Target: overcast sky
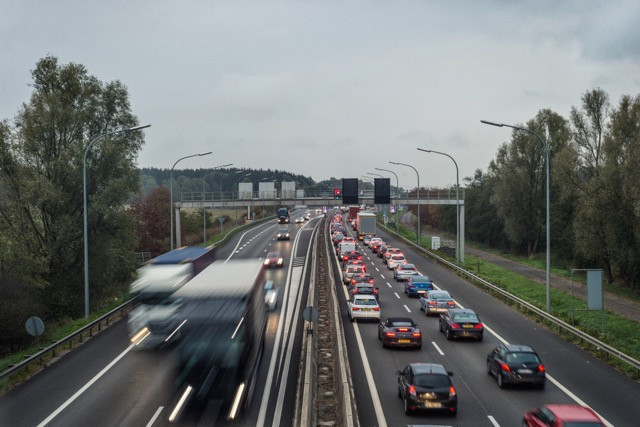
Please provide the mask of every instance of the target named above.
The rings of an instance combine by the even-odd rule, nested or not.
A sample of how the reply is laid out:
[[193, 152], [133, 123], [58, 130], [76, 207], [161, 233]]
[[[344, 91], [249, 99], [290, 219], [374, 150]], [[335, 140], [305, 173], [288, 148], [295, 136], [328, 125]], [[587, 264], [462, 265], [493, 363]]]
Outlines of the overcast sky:
[[485, 170], [500, 144], [510, 138], [509, 130], [479, 124], [480, 118], [512, 124], [527, 122], [542, 108], [549, 108], [566, 117], [584, 92], [598, 86], [608, 92], [615, 106], [622, 94], [640, 94], [640, 1], [465, 1], [447, 2], [413, 1], [161, 1], [155, 0], [63, 1], [3, 0], [0, 18], [0, 119], [12, 119], [29, 96], [30, 70], [47, 54], [58, 57], [61, 63], [76, 62], [103, 81], [119, 80], [128, 86], [132, 108], [141, 123], [152, 123], [138, 161], [140, 167], [170, 168], [179, 157], [212, 150], [214, 155], [182, 161], [180, 167], [199, 168], [228, 163], [243, 167], [286, 170], [321, 180], [331, 177], [358, 177], [379, 167], [397, 171], [403, 187], [415, 186], [415, 172], [407, 167], [389, 165], [389, 160], [412, 164], [419, 170], [422, 186], [443, 186], [455, 183], [455, 169], [448, 158], [416, 151], [416, 146], [443, 151], [457, 159], [461, 180], [479, 168]]

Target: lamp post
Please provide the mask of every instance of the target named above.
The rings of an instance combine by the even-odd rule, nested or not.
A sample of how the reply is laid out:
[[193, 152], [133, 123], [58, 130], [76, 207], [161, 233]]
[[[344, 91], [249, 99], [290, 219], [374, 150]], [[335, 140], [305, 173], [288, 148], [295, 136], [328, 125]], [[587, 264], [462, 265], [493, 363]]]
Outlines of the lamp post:
[[454, 163], [456, 170], [456, 258], [458, 263], [460, 263], [462, 255], [461, 253], [460, 238], [460, 210], [459, 187], [459, 172], [457, 163], [453, 157], [446, 153], [433, 150], [429, 150], [418, 148], [416, 148], [420, 151], [439, 154], [450, 158]]
[[208, 155], [213, 152], [207, 152], [205, 153], [195, 154], [183, 157], [177, 160], [173, 165], [170, 172], [170, 222], [171, 220], [170, 229], [170, 241], [171, 239], [170, 246], [171, 250], [175, 249], [174, 248], [174, 236], [173, 213], [173, 179], [172, 175], [175, 167], [179, 162], [185, 159], [195, 157]]
[[551, 313], [550, 284], [550, 172], [549, 147], [548, 142], [536, 133], [528, 129], [516, 126], [483, 120], [481, 120], [481, 123], [499, 127], [508, 127], [517, 130], [527, 132], [535, 136], [544, 146], [546, 157], [546, 309], [547, 313]]
[[[220, 181], [220, 200], [224, 199], [223, 198], [223, 187], [222, 189], [223, 180], [228, 176], [237, 174], [245, 172], [246, 171], [240, 170], [239, 171], [233, 172], [223, 176]], [[247, 174], [241, 177], [242, 179], [251, 175], [251, 173], [247, 173]]]
[[[388, 172], [393, 174], [396, 178], [396, 199], [398, 199], [399, 183], [398, 177], [396, 173], [390, 170], [379, 168], [375, 168], [376, 170]], [[395, 223], [397, 231], [399, 229], [398, 216], [398, 208], [396, 205], [396, 221]]]
[[93, 144], [103, 137], [123, 133], [139, 130], [150, 127], [152, 125], [144, 125], [103, 133], [92, 139], [85, 149], [83, 157], [83, 220], [84, 250], [84, 292], [85, 318], [89, 318], [89, 280], [88, 257], [88, 228], [87, 205], [87, 190], [86, 167], [86, 162], [88, 153]]
[[417, 236], [417, 242], [420, 247], [421, 235], [421, 226], [420, 193], [419, 176], [418, 172], [415, 167], [412, 166], [408, 164], [396, 162], [389, 161], [389, 163], [396, 165], [400, 165], [412, 168], [416, 173], [417, 175], [417, 191], [418, 213]]
[[[215, 170], [224, 167], [233, 166], [233, 162], [232, 164], [228, 164], [216, 166], [210, 169], [209, 170], [203, 177], [203, 194], [202, 198], [203, 204], [203, 243], [206, 243], [206, 207], [204, 204], [205, 193], [206, 183], [206, 176]], [[213, 196], [212, 199], [213, 201]]]

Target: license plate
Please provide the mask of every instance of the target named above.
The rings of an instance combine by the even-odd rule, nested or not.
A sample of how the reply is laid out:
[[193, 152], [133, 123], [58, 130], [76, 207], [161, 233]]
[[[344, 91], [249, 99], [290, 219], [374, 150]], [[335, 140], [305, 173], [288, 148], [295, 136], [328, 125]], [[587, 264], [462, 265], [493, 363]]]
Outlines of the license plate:
[[442, 403], [438, 402], [425, 402], [425, 404], [424, 404], [426, 408], [440, 408], [442, 407]]
[[427, 292], [423, 290], [416, 292], [419, 294], [424, 294]]
[[363, 308], [362, 311], [371, 311], [371, 309], [369, 308]]
[[408, 339], [398, 339], [397, 342], [400, 343], [409, 343], [412, 342]]
[[463, 328], [468, 329], [473, 328], [473, 325], [465, 324], [467, 325], [463, 325]]
[[533, 371], [530, 369], [520, 369], [517, 371], [521, 374], [532, 374]]

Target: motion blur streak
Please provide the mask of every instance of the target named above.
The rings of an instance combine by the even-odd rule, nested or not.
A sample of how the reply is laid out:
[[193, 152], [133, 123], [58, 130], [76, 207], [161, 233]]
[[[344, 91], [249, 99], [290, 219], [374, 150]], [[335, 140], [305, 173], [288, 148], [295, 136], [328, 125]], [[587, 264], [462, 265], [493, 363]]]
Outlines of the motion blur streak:
[[137, 333], [131, 338], [131, 343], [134, 344], [138, 345], [142, 340], [148, 336], [150, 332], [148, 328], [144, 327]]
[[240, 321], [234, 331], [231, 337], [231, 339], [234, 339], [241, 325], [244, 320], [244, 318], [243, 316], [240, 320]]
[[180, 324], [165, 340], [165, 342], [168, 342], [178, 331], [187, 321], [187, 318], [180, 323]]
[[245, 385], [244, 383], [241, 383], [237, 390], [231, 410], [229, 414], [228, 419], [231, 420], [235, 419], [237, 412], [243, 393]]
[[185, 391], [174, 409], [171, 414], [169, 418], [169, 422], [174, 422], [179, 414], [186, 400], [187, 400], [193, 389], [191, 386], [187, 386], [186, 390]]

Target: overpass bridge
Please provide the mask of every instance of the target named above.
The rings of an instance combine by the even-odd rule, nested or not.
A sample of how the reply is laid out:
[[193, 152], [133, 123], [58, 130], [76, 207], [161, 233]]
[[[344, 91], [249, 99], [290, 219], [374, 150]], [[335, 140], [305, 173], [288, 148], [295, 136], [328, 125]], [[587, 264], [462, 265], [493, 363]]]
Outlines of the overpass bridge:
[[[227, 209], [250, 208], [256, 206], [267, 208], [272, 207], [274, 211], [281, 206], [293, 207], [297, 206], [318, 207], [325, 207], [330, 208], [343, 205], [342, 200], [334, 198], [333, 191], [319, 190], [291, 192], [284, 194], [276, 190], [272, 191], [238, 192], [181, 192], [180, 202], [174, 202], [176, 211], [175, 216], [177, 223], [174, 230], [180, 231], [179, 217], [180, 208], [201, 209]], [[435, 205], [456, 205], [455, 190], [422, 190], [419, 199], [413, 194], [407, 193], [391, 196], [391, 204], [398, 206]], [[464, 190], [460, 193], [460, 252], [461, 260], [464, 260], [464, 231], [465, 227]], [[359, 204], [374, 206], [374, 190], [362, 190], [359, 196]], [[180, 242], [179, 233], [176, 239]], [[384, 209], [385, 205], [377, 205]]]

